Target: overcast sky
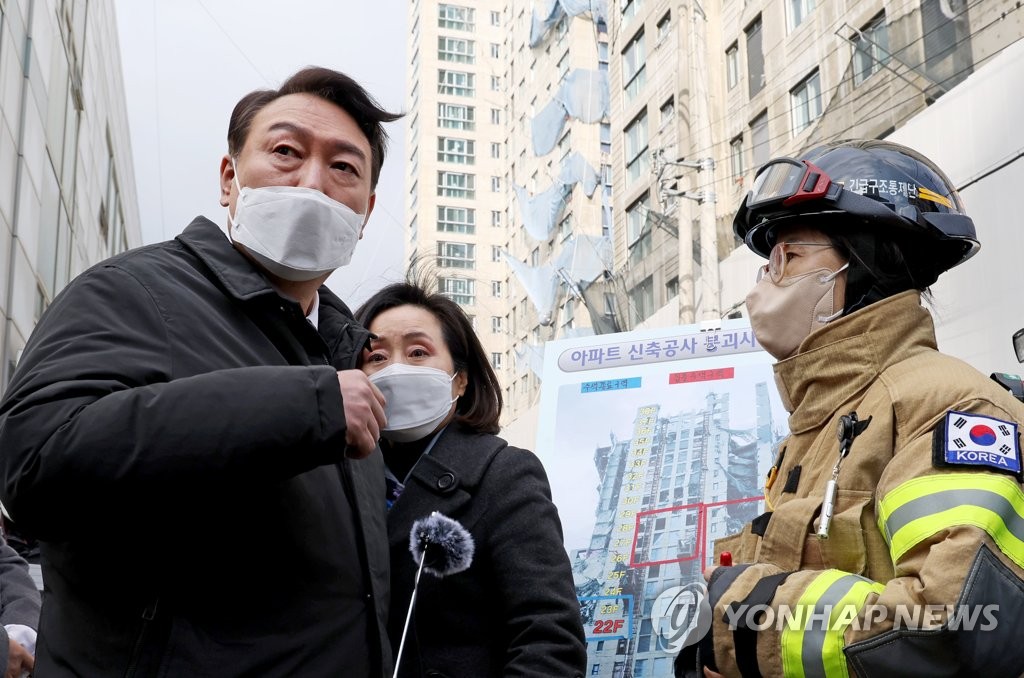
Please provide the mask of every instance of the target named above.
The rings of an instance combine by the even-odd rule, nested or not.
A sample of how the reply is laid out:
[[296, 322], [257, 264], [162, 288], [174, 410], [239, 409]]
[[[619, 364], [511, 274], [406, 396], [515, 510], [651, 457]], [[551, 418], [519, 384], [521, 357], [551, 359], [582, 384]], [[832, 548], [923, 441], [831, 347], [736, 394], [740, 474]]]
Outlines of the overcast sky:
[[[287, 3], [277, 0], [114, 0], [118, 23], [133, 155], [144, 243], [173, 238], [196, 216], [202, 214], [224, 227], [227, 211], [218, 204], [218, 176], [220, 159], [226, 151], [226, 129], [231, 110], [238, 99], [253, 89], [278, 86], [289, 75], [306, 65], [320, 65], [343, 71], [357, 79], [389, 110], [403, 110], [406, 70], [407, 0], [293, 0]], [[402, 206], [405, 154], [402, 122], [387, 125], [391, 143], [378, 186], [376, 206], [351, 264], [333, 276], [327, 284], [351, 305], [358, 304], [385, 282], [402, 277]]]

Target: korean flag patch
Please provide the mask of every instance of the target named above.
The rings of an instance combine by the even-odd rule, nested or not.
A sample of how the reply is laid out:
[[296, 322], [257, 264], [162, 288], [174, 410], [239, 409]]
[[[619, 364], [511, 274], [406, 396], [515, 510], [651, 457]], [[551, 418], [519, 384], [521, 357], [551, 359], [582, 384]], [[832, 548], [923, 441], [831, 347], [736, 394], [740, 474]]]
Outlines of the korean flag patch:
[[1017, 424], [988, 416], [952, 411], [946, 413], [944, 421], [935, 429], [933, 443], [933, 462], [936, 467], [959, 467], [963, 466], [984, 467], [1021, 477], [1022, 466]]

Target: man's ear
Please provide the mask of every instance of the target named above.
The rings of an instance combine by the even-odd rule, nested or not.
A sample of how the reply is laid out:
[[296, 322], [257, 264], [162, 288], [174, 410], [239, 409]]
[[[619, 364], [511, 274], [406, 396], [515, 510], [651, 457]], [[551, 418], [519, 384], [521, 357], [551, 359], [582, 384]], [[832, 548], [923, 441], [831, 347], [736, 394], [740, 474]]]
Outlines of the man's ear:
[[362, 239], [366, 224], [367, 223], [375, 205], [375, 199], [376, 197], [375, 193], [371, 193], [367, 205], [366, 212], [364, 216], [364, 220], [359, 233], [359, 239]]
[[220, 165], [220, 205], [224, 207], [228, 207], [235, 176], [235, 170], [230, 155], [225, 154], [222, 158]]

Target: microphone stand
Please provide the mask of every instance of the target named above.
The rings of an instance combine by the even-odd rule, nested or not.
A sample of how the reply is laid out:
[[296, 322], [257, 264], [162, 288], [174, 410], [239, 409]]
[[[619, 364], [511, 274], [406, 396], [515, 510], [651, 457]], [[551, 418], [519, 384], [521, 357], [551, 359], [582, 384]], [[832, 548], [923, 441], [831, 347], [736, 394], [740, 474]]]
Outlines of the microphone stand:
[[425, 547], [422, 554], [418, 568], [410, 601], [409, 607], [402, 634], [399, 648], [395, 660], [395, 666], [392, 678], [397, 678], [407, 633], [414, 607], [416, 597], [418, 590], [418, 586], [426, 558], [427, 547]]

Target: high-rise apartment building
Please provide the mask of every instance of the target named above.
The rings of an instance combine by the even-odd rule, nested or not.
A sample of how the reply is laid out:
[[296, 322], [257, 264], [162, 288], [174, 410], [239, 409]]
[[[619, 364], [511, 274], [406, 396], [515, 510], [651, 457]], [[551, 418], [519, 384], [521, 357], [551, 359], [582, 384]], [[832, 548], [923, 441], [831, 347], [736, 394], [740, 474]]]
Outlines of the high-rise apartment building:
[[507, 267], [500, 254], [506, 245], [508, 224], [505, 132], [507, 113], [507, 94], [504, 77], [507, 55], [502, 15], [504, 2], [415, 0], [410, 7], [407, 137], [408, 160], [406, 220], [408, 264], [414, 264], [417, 276], [461, 305], [471, 318], [495, 369], [500, 373], [506, 361]]
[[0, 393], [5, 386], [34, 325], [56, 294], [77, 274], [110, 255], [142, 243], [114, 10], [111, 0], [0, 0], [0, 316], [4, 322], [0, 336]]
[[471, 317], [505, 389], [505, 420], [513, 418], [535, 398], [540, 376], [528, 366], [548, 339], [587, 329], [592, 324], [579, 286], [610, 268], [611, 178], [607, 159], [610, 141], [607, 106], [608, 32], [601, 12], [570, 16], [559, 2], [535, 3], [524, 0], [434, 2], [419, 0], [411, 5], [408, 140], [407, 254], [419, 277], [457, 301]]

